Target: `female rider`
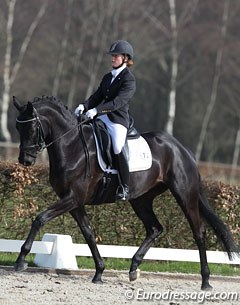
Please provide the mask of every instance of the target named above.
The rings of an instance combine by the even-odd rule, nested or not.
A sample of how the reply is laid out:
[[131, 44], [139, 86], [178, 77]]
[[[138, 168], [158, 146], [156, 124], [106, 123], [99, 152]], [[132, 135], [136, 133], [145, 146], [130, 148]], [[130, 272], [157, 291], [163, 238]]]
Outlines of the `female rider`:
[[136, 83], [134, 75], [130, 72], [129, 68], [133, 63], [133, 49], [130, 43], [124, 40], [118, 40], [111, 45], [109, 50], [107, 53], [111, 55], [112, 71], [106, 74], [103, 78], [97, 90], [83, 103], [78, 106], [75, 111], [76, 115], [86, 112], [87, 117], [92, 119], [96, 117], [104, 122], [111, 137], [116, 162], [116, 166], [119, 173], [120, 184], [117, 190], [116, 196], [116, 200], [128, 200], [129, 194], [129, 171], [128, 162], [124, 153], [123, 148], [126, 141], [127, 132], [130, 123], [129, 114], [129, 103], [136, 90]]

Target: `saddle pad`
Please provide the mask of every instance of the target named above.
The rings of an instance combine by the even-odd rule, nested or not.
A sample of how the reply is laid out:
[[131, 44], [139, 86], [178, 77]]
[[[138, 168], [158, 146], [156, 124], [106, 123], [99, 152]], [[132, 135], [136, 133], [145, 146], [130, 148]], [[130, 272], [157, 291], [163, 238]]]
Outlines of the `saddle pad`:
[[127, 140], [129, 152], [129, 171], [132, 172], [150, 169], [152, 165], [152, 156], [151, 151], [148, 144], [145, 139], [141, 136], [139, 138], [135, 139], [129, 139]]
[[[127, 140], [128, 144], [129, 154], [129, 171], [132, 172], [144, 170], [146, 170], [150, 168], [152, 164], [152, 157], [150, 149], [148, 145], [148, 144], [144, 138], [140, 136], [138, 139], [129, 139]], [[94, 134], [97, 151], [97, 157], [100, 168], [105, 172], [110, 172], [116, 174], [118, 170], [107, 167], [107, 166], [102, 157], [98, 142], [95, 133]]]

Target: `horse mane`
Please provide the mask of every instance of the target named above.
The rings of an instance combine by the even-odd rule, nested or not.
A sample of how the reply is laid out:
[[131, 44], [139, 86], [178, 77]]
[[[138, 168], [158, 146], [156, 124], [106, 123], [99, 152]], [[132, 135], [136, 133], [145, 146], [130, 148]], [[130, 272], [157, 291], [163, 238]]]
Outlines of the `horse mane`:
[[32, 103], [37, 107], [38, 105], [42, 105], [43, 103], [49, 105], [51, 104], [52, 107], [56, 109], [57, 109], [58, 112], [61, 113], [64, 118], [69, 121], [73, 122], [73, 119], [76, 118], [72, 111], [58, 98], [54, 96], [50, 96], [44, 95], [43, 96], [34, 98]]

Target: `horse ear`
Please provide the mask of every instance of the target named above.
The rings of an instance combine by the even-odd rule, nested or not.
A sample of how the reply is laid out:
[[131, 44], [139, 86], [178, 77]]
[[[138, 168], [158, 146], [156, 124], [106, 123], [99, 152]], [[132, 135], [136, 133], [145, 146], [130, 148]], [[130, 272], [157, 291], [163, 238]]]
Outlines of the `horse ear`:
[[33, 114], [34, 110], [33, 106], [31, 102], [28, 102], [27, 105], [27, 109], [26, 109], [29, 114]]
[[16, 109], [20, 112], [23, 110], [24, 106], [22, 106], [19, 100], [14, 96], [13, 97], [13, 103]]

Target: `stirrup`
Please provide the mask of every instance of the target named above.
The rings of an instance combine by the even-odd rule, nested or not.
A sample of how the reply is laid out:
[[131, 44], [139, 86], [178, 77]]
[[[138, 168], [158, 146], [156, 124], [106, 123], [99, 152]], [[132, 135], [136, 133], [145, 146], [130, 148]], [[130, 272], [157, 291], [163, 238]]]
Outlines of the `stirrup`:
[[127, 201], [129, 198], [129, 189], [127, 185], [124, 185], [124, 186], [121, 184], [120, 184], [117, 189], [116, 194], [116, 198], [115, 198], [116, 200]]

